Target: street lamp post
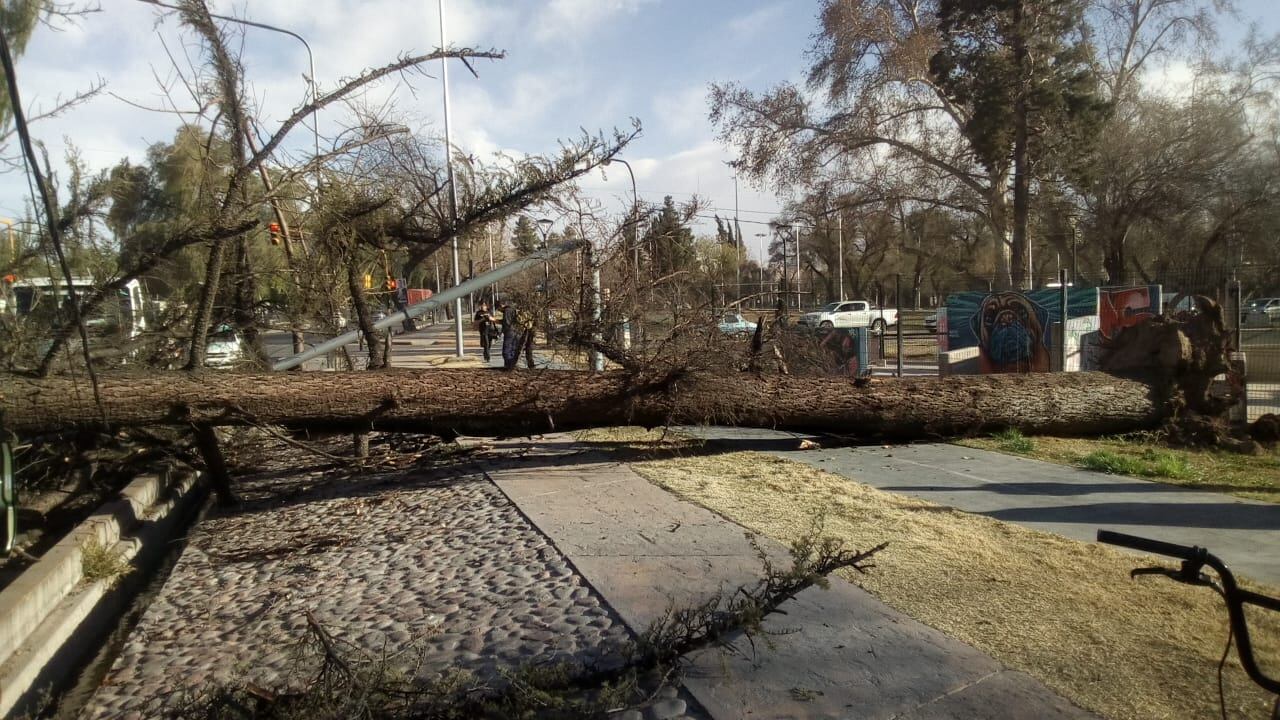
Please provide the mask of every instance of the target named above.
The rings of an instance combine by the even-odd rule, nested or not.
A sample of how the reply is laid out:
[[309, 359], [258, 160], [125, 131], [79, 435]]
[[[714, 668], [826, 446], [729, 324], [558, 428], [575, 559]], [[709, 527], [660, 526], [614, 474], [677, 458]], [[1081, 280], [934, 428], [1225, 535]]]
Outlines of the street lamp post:
[[799, 224], [795, 229], [796, 245], [796, 282], [795, 286], [796, 296], [796, 310], [800, 311], [800, 296], [801, 286], [804, 282], [804, 270], [800, 270], [800, 234], [801, 228]]
[[[756, 233], [755, 236], [759, 242], [761, 258], [759, 266], [759, 286], [757, 295], [763, 295], [764, 291], [764, 270], [767, 263], [767, 255], [765, 247], [765, 239], [768, 235], [765, 233]], [[759, 299], [757, 299], [757, 307], [759, 304]]]
[[640, 266], [638, 228], [638, 196], [633, 169], [626, 160], [615, 157], [604, 161], [602, 165], [607, 166], [613, 162], [618, 162], [627, 168], [631, 182], [633, 199], [630, 218], [631, 230], [634, 235], [632, 240], [633, 251], [634, 278], [638, 289], [639, 283], [639, 270]]
[[780, 280], [780, 286], [783, 314], [786, 315], [789, 307], [789, 301], [788, 297], [790, 289], [789, 274], [789, 268], [787, 248], [788, 241], [785, 233], [793, 228], [790, 224], [783, 224], [775, 226], [775, 231], [779, 237], [782, 253], [782, 274]]
[[[452, 147], [450, 129], [450, 114], [447, 63], [449, 58], [441, 57], [441, 73], [443, 96], [446, 174], [447, 178], [451, 233], [451, 255], [454, 287], [461, 283], [461, 278], [457, 232], [457, 205], [456, 190], [452, 165]], [[455, 344], [456, 356], [460, 358], [465, 355], [463, 337], [462, 308], [461, 296], [454, 300]], [[442, 51], [446, 46], [445, 14], [442, 0], [438, 0], [439, 26]]]
[[844, 245], [842, 213], [837, 208], [838, 255], [837, 253], [838, 279], [838, 285], [837, 300], [842, 302], [844, 298], [843, 267], [843, 243]]
[[[544, 282], [543, 286], [544, 306], [543, 319], [544, 317], [544, 332], [549, 341], [551, 331], [550, 322], [550, 315], [551, 311], [549, 295], [549, 284], [550, 280], [549, 261], [544, 262]], [[548, 236], [550, 228], [554, 224], [554, 220], [545, 218], [537, 220], [537, 224], [543, 241], [540, 249], [545, 250], [548, 246]]]
[[[311, 95], [311, 101], [315, 102], [318, 97], [315, 75], [313, 54], [308, 42], [301, 35], [286, 29], [268, 24], [230, 16], [209, 13], [210, 17], [217, 19], [285, 34], [294, 38], [302, 44], [308, 56], [309, 72], [309, 87]], [[312, 115], [314, 148], [315, 156], [319, 158], [319, 143], [318, 126], [316, 110], [312, 109]], [[181, 7], [156, 0], [138, 0], [145, 3], [168, 9], [182, 11]]]

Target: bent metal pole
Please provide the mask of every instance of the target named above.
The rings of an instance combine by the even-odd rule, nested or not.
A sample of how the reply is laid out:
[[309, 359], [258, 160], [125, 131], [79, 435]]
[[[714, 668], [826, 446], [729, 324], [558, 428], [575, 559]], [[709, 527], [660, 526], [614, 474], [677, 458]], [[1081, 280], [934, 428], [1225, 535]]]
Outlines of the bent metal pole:
[[[531, 267], [536, 267], [561, 255], [580, 249], [583, 241], [572, 241], [540, 250], [459, 284], [452, 288], [421, 302], [409, 306], [388, 316], [374, 324], [374, 330], [386, 329], [413, 317], [420, 316], [440, 306], [486, 287], [493, 283], [519, 273]], [[357, 340], [361, 331], [357, 329], [343, 334], [303, 352], [277, 362], [271, 367], [275, 371], [287, 370]]]

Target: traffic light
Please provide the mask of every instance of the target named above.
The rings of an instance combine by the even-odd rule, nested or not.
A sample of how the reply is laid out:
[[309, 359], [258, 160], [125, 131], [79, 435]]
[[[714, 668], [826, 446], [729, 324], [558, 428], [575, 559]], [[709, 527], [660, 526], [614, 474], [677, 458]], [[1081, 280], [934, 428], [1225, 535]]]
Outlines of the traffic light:
[[397, 282], [393, 277], [388, 276], [384, 284], [384, 288], [388, 291], [395, 291], [397, 288]]
[[279, 223], [273, 222], [268, 225], [270, 236], [270, 240], [273, 245], [277, 245], [281, 244], [281, 227]]
[[363, 277], [363, 288], [367, 290], [371, 289], [373, 287], [372, 278], [371, 274], [366, 273]]

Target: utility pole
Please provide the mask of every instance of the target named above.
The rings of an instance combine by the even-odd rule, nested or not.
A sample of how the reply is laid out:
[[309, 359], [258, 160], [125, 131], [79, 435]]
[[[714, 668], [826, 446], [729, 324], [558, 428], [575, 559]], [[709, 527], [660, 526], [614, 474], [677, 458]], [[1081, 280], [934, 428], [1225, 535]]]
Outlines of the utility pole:
[[[543, 292], [544, 304], [543, 321], [545, 334], [549, 342], [551, 335], [551, 331], [550, 284], [550, 278], [549, 261], [543, 262], [544, 275]], [[540, 249], [545, 250], [548, 246], [548, 236], [550, 228], [555, 222], [550, 219], [544, 218], [537, 221], [537, 225], [542, 235], [543, 241]]]
[[800, 269], [800, 225], [796, 225], [795, 234], [796, 232], [796, 282], [795, 286], [796, 296], [796, 310], [800, 310], [800, 283], [804, 278], [803, 270]]
[[[452, 147], [450, 129], [450, 115], [447, 65], [448, 59], [441, 57], [444, 112], [445, 154], [451, 229], [451, 249], [453, 281], [455, 287], [461, 284], [461, 277], [459, 259], [459, 248], [456, 234], [457, 224], [457, 203], [452, 164]], [[457, 357], [464, 357], [462, 308], [461, 297], [456, 297], [454, 303], [455, 349]], [[441, 47], [442, 52], [447, 46], [443, 0], [437, 0], [439, 15]]]
[[[434, 263], [435, 289], [434, 294], [440, 294], [443, 290], [441, 283], [439, 261], [437, 258]], [[432, 324], [435, 324], [435, 312], [433, 308], [432, 313]]]
[[[486, 231], [486, 237], [488, 248], [488, 254], [490, 267], [489, 270], [492, 271], [495, 266], [494, 262], [493, 241], [493, 236], [492, 232]], [[491, 295], [491, 307], [496, 309], [497, 305], [496, 293], [497, 287], [496, 283], [490, 287]]]
[[838, 271], [838, 287], [837, 300], [842, 302], [845, 298], [844, 294], [843, 271], [843, 228], [842, 213], [837, 208], [838, 251], [837, 259]]
[[766, 254], [764, 238], [767, 237], [766, 233], [756, 233], [755, 236], [758, 240], [761, 257], [759, 265], [759, 285], [756, 292], [757, 297], [755, 303], [758, 308], [765, 291], [764, 288], [764, 270], [767, 258]]
[[732, 229], [735, 245], [736, 269], [736, 299], [740, 300], [742, 296], [741, 276], [742, 256], [741, 258], [742, 241], [738, 213], [738, 179], [736, 175], [734, 177], [734, 224]]
[[1071, 224], [1072, 235], [1071, 280], [1074, 284], [1079, 282], [1077, 251], [1078, 234], [1077, 225], [1073, 217]]
[[779, 238], [782, 252], [782, 272], [780, 280], [781, 301], [784, 317], [790, 305], [789, 292], [790, 288], [789, 277], [789, 266], [787, 249], [788, 241], [786, 233], [792, 229], [790, 225], [780, 225], [776, 228], [776, 232]]

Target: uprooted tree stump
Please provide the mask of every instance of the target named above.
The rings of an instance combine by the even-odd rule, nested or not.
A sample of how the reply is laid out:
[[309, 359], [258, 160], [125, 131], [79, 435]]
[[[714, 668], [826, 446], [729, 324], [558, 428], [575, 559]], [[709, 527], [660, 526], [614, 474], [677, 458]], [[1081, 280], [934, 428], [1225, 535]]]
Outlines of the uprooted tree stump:
[[[1141, 378], [1148, 382], [1171, 403], [1164, 429], [1169, 440], [1175, 444], [1220, 446], [1236, 450], [1247, 450], [1250, 444], [1230, 430], [1224, 416], [1226, 411], [1240, 400], [1244, 392], [1243, 380], [1231, 360], [1232, 346], [1222, 307], [1207, 297], [1193, 296], [1197, 311], [1158, 316], [1137, 325], [1121, 329], [1107, 347], [1102, 363], [1103, 371], [1119, 376]], [[1227, 378], [1222, 392], [1214, 392], [1214, 379], [1220, 376]]]

